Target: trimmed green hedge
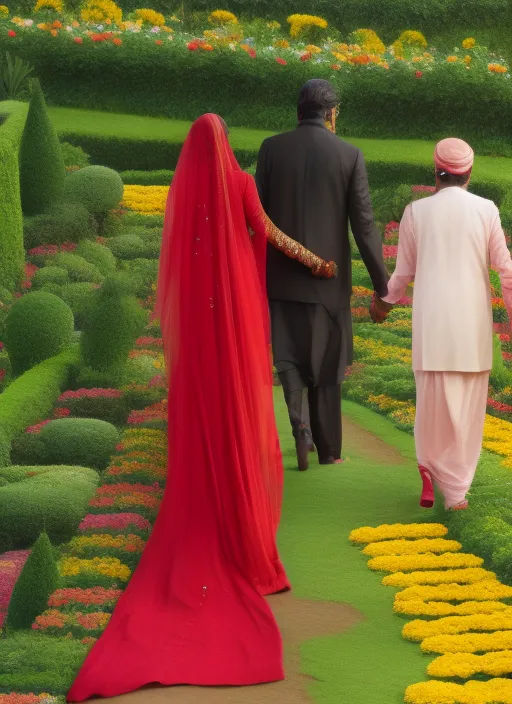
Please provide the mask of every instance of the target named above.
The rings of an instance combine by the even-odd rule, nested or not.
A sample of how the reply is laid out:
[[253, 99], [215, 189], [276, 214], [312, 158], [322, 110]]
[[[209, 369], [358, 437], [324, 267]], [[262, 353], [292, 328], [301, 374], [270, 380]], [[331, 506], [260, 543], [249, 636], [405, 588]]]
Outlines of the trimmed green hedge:
[[67, 384], [72, 370], [77, 367], [79, 360], [79, 349], [76, 345], [57, 356], [40, 363], [14, 381], [9, 386], [0, 396], [0, 427], [4, 431], [6, 438], [10, 441], [29, 426], [39, 422], [45, 418], [51, 410], [55, 401]]
[[162, 170], [150, 171], [144, 171], [134, 170], [121, 172], [120, 175], [124, 184], [131, 185], [160, 185], [164, 186], [170, 184], [174, 175], [174, 171], [166, 169], [160, 169]]
[[[287, 129], [295, 123], [297, 95], [303, 83], [313, 77], [330, 79], [337, 87], [343, 100], [338, 129], [353, 136], [412, 138], [437, 138], [455, 132], [458, 136], [470, 139], [478, 146], [510, 150], [508, 143], [512, 128], [512, 83], [502, 76], [489, 75], [485, 66], [467, 71], [463, 63], [453, 64], [439, 61], [418, 81], [413, 70], [403, 62], [392, 63], [389, 70], [365, 67], [334, 72], [327, 63], [291, 61], [284, 68], [275, 61], [275, 55], [259, 53], [255, 60], [242, 51], [189, 52], [180, 42], [166, 42], [160, 47], [149, 41], [142, 43], [137, 35], [124, 37], [122, 46], [116, 47], [107, 42], [76, 45], [64, 33], [54, 38], [43, 32], [26, 35], [16, 47], [16, 52], [35, 67], [52, 104], [183, 119], [193, 119], [205, 112], [218, 112], [231, 125]], [[157, 167], [142, 163], [139, 168], [172, 168], [168, 163]], [[85, 142], [81, 146], [95, 158], [94, 150]], [[7, 48], [7, 39], [0, 38], [0, 52]], [[70, 134], [65, 141], [75, 143]], [[124, 169], [138, 168], [127, 164]]]
[[0, 487], [0, 535], [7, 537], [12, 549], [31, 547], [43, 530], [47, 532], [52, 544], [61, 544], [71, 539], [75, 534], [99, 482], [98, 474], [94, 469], [77, 466], [57, 466], [29, 467], [12, 467], [0, 471], [0, 476], [4, 475], [9, 484]]
[[22, 279], [24, 261], [23, 232], [18, 160], [19, 148], [26, 118], [27, 106], [21, 103], [9, 102], [0, 102], [0, 286], [14, 291]]

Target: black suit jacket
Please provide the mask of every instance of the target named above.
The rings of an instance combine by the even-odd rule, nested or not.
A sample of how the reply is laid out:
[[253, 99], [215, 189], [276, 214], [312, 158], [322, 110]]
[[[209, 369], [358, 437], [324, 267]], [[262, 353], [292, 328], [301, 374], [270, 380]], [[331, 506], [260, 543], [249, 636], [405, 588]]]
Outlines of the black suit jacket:
[[261, 146], [257, 165], [256, 180], [263, 207], [270, 218], [283, 232], [326, 260], [335, 260], [339, 269], [338, 278], [329, 280], [314, 278], [310, 270], [270, 246], [268, 251], [267, 282], [269, 299], [323, 303], [331, 311], [350, 306], [352, 286], [351, 273], [351, 253], [348, 232], [349, 221], [357, 245], [379, 296], [386, 296], [388, 278], [383, 259], [381, 237], [375, 228], [366, 169], [362, 154], [359, 149], [342, 141], [326, 128], [322, 120], [305, 120], [293, 131], [269, 138]]

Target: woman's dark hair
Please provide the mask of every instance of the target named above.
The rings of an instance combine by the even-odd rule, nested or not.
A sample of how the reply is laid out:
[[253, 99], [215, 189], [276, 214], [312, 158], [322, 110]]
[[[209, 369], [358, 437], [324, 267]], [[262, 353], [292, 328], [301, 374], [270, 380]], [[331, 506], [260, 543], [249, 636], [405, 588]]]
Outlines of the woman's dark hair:
[[340, 103], [334, 87], [326, 80], [320, 79], [311, 79], [305, 83], [300, 92], [298, 102], [297, 111], [299, 120], [319, 118], [324, 118], [328, 112], [336, 107]]
[[437, 178], [445, 185], [464, 186], [468, 181], [471, 175], [471, 170], [464, 174], [452, 174], [448, 172], [441, 169], [437, 169], [436, 174]]

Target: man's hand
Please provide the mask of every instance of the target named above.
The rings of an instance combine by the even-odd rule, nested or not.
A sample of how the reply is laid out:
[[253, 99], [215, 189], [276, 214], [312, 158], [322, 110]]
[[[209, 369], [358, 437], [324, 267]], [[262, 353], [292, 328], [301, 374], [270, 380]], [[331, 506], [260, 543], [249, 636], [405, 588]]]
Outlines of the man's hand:
[[377, 324], [380, 324], [384, 322], [388, 314], [393, 307], [391, 304], [384, 302], [374, 291], [373, 295], [369, 310], [370, 316], [373, 322]]

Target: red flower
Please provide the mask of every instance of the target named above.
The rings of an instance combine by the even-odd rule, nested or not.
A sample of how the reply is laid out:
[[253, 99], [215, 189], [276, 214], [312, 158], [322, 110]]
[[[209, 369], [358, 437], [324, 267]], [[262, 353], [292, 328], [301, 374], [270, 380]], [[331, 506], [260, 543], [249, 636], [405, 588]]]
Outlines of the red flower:
[[58, 419], [59, 418], [64, 418], [69, 416], [71, 412], [69, 408], [61, 407], [63, 408], [56, 408], [54, 412], [54, 418]]
[[81, 37], [76, 37], [73, 39], [74, 43], [79, 44], [83, 44], [83, 38]]
[[163, 44], [162, 40], [156, 40], [155, 43], [157, 45], [161, 45]]
[[114, 38], [113, 40], [113, 44], [117, 46], [121, 46], [122, 44], [122, 40], [119, 38]]
[[8, 32], [8, 36], [11, 37], [16, 37], [16, 32], [13, 30], [9, 30]]
[[281, 65], [283, 66], [287, 65], [287, 61], [279, 57], [277, 59], [276, 57], [276, 62]]
[[416, 70], [415, 76], [417, 79], [422, 78], [423, 74], [423, 72], [418, 70], [417, 72]]
[[341, 69], [341, 66], [338, 64], [333, 64], [329, 67], [333, 70], [335, 70], [337, 71]]
[[301, 55], [300, 60], [304, 62], [309, 60], [312, 58], [312, 54], [309, 52], [308, 52]]
[[256, 58], [256, 51], [252, 48], [250, 48], [247, 53], [252, 58]]
[[197, 51], [199, 47], [199, 42], [196, 40], [192, 41], [187, 44], [187, 49], [191, 51]]

